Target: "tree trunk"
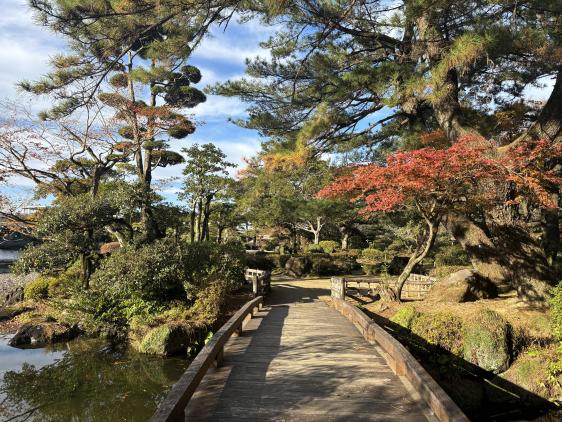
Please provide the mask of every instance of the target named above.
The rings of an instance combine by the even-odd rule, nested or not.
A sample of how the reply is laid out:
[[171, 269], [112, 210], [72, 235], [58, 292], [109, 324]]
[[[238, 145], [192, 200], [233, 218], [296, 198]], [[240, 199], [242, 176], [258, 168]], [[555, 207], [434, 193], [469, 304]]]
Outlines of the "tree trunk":
[[341, 240], [341, 249], [344, 250], [348, 250], [349, 246], [349, 233], [347, 232], [345, 232], [342, 237]]
[[411, 256], [408, 262], [399, 277], [396, 284], [396, 299], [399, 303], [401, 300], [401, 294], [404, 286], [415, 266], [425, 258], [433, 246], [436, 238], [439, 226], [439, 221], [433, 221], [427, 223], [427, 231], [424, 242], [419, 245]]
[[209, 227], [209, 223], [211, 211], [210, 206], [213, 196], [209, 195], [208, 195], [205, 200], [204, 206], [203, 217], [202, 229], [203, 233], [203, 240], [209, 241], [210, 239]]
[[220, 244], [222, 243], [222, 239], [224, 230], [224, 227], [219, 226], [217, 232], [217, 243]]
[[190, 214], [190, 243], [194, 243], [195, 241], [195, 229], [196, 213], [195, 208], [193, 208]]
[[541, 247], [530, 235], [527, 230], [514, 224], [496, 225], [489, 228], [490, 235], [481, 227], [465, 216], [457, 214], [448, 214], [446, 224], [449, 231], [468, 254], [475, 270], [500, 288], [508, 286], [515, 288], [522, 299], [528, 302], [544, 302], [547, 298], [554, 281], [554, 276]]
[[317, 245], [319, 244], [320, 240], [320, 231], [316, 230], [313, 231], [314, 239], [314, 244]]
[[202, 241], [202, 221], [203, 205], [202, 198], [200, 198], [198, 202], [197, 226], [197, 237], [198, 241]]
[[349, 247], [350, 230], [348, 226], [344, 224], [338, 227], [341, 237], [341, 249], [346, 251]]
[[81, 265], [81, 280], [84, 290], [89, 290], [89, 283], [92, 271], [92, 263], [91, 259], [88, 254], [88, 253], [83, 252], [80, 257]]

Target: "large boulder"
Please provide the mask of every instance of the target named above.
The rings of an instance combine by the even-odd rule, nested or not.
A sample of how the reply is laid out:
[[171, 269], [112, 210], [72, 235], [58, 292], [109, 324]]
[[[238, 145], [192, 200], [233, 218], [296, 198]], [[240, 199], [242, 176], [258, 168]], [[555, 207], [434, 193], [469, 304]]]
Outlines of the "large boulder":
[[76, 338], [81, 332], [80, 328], [76, 325], [70, 326], [53, 322], [44, 322], [40, 323], [30, 323], [22, 325], [11, 339], [9, 342], [10, 346], [17, 347], [33, 346], [37, 347], [41, 347], [46, 345], [69, 340]]
[[463, 269], [448, 276], [434, 284], [426, 297], [426, 301], [439, 302], [449, 302], [458, 303], [474, 301], [481, 299], [485, 299], [497, 297], [498, 293], [497, 286], [488, 280], [480, 276], [473, 270], [467, 269]]
[[158, 326], [147, 332], [139, 343], [137, 348], [139, 352], [153, 355], [168, 356], [178, 355], [187, 353], [189, 347], [193, 345], [195, 338], [194, 331], [185, 325], [171, 323]]
[[0, 307], [12, 305], [24, 300], [24, 290], [25, 286], [34, 281], [39, 277], [39, 273], [32, 273], [25, 275], [17, 275], [10, 273], [0, 274]]
[[465, 321], [463, 329], [463, 339], [464, 359], [486, 370], [496, 373], [504, 372], [508, 368], [510, 360], [510, 327], [507, 321], [498, 313], [488, 309], [484, 309]]
[[288, 259], [285, 265], [285, 269], [287, 274], [293, 277], [301, 277], [307, 274], [309, 274], [312, 268], [312, 260], [308, 257], [304, 256], [302, 257], [292, 257]]

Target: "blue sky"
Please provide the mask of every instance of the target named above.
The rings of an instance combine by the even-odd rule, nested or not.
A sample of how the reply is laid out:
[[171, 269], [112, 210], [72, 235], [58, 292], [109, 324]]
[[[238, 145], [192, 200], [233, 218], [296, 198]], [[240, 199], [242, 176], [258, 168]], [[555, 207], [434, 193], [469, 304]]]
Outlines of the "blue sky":
[[[22, 79], [35, 80], [48, 71], [48, 62], [50, 57], [65, 50], [65, 43], [63, 39], [34, 24], [32, 15], [27, 6], [27, 0], [3, 0], [0, 18], [0, 98], [19, 99], [23, 94], [17, 92], [16, 83]], [[256, 20], [242, 24], [231, 22], [226, 31], [219, 29], [214, 30], [211, 37], [205, 40], [194, 54], [191, 63], [200, 68], [203, 76], [199, 88], [220, 81], [224, 81], [242, 76], [245, 69], [245, 59], [260, 55], [264, 56], [268, 53], [259, 47], [259, 42], [267, 39], [273, 30], [260, 25]], [[242, 165], [242, 158], [254, 155], [259, 149], [261, 140], [255, 131], [240, 128], [227, 120], [244, 117], [246, 106], [237, 99], [209, 96], [206, 102], [191, 110], [200, 124], [195, 133], [184, 140], [176, 142], [173, 149], [178, 150], [194, 143], [204, 143], [213, 142], [227, 154], [229, 160]], [[30, 193], [32, 186], [28, 181], [19, 181], [7, 191], [12, 195], [22, 197]], [[181, 165], [157, 170], [155, 179], [165, 179], [181, 175]], [[171, 183], [164, 188], [163, 195], [169, 200], [175, 199], [178, 183]], [[44, 105], [48, 105], [46, 98]]]

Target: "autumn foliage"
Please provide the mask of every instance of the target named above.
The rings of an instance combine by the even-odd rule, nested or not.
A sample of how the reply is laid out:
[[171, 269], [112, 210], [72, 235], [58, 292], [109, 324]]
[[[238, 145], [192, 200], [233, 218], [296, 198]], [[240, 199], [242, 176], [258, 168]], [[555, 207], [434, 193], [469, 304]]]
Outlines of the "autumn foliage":
[[[375, 164], [356, 166], [346, 175], [340, 177], [319, 192], [319, 196], [324, 197], [350, 196], [351, 201], [362, 201], [364, 214], [380, 211], [387, 212], [395, 210], [400, 206], [413, 203], [424, 216], [435, 216], [458, 204], [465, 208], [473, 204], [491, 204], [498, 200], [496, 190], [491, 187], [498, 183], [513, 183], [520, 194], [533, 199], [544, 206], [554, 206], [548, 193], [549, 187], [560, 184], [561, 180], [554, 172], [545, 170], [546, 157], [562, 157], [562, 148], [558, 145], [552, 145], [546, 141], [529, 142], [498, 157], [494, 143], [476, 137], [466, 136], [448, 148], [440, 149], [429, 147], [407, 152], [397, 152], [389, 156], [385, 165]], [[515, 201], [522, 197], [518, 196]]]

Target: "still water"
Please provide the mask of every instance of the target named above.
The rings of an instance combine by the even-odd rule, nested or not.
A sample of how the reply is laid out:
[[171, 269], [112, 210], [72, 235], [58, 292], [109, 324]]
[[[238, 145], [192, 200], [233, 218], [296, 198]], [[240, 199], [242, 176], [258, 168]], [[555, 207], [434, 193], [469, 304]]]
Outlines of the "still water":
[[161, 358], [138, 354], [124, 348], [111, 348], [99, 340], [81, 339], [40, 349], [19, 349], [8, 346], [9, 336], [0, 336], [0, 421], [105, 421], [144, 421], [148, 420], [166, 393], [186, 369], [189, 363], [185, 358]]

